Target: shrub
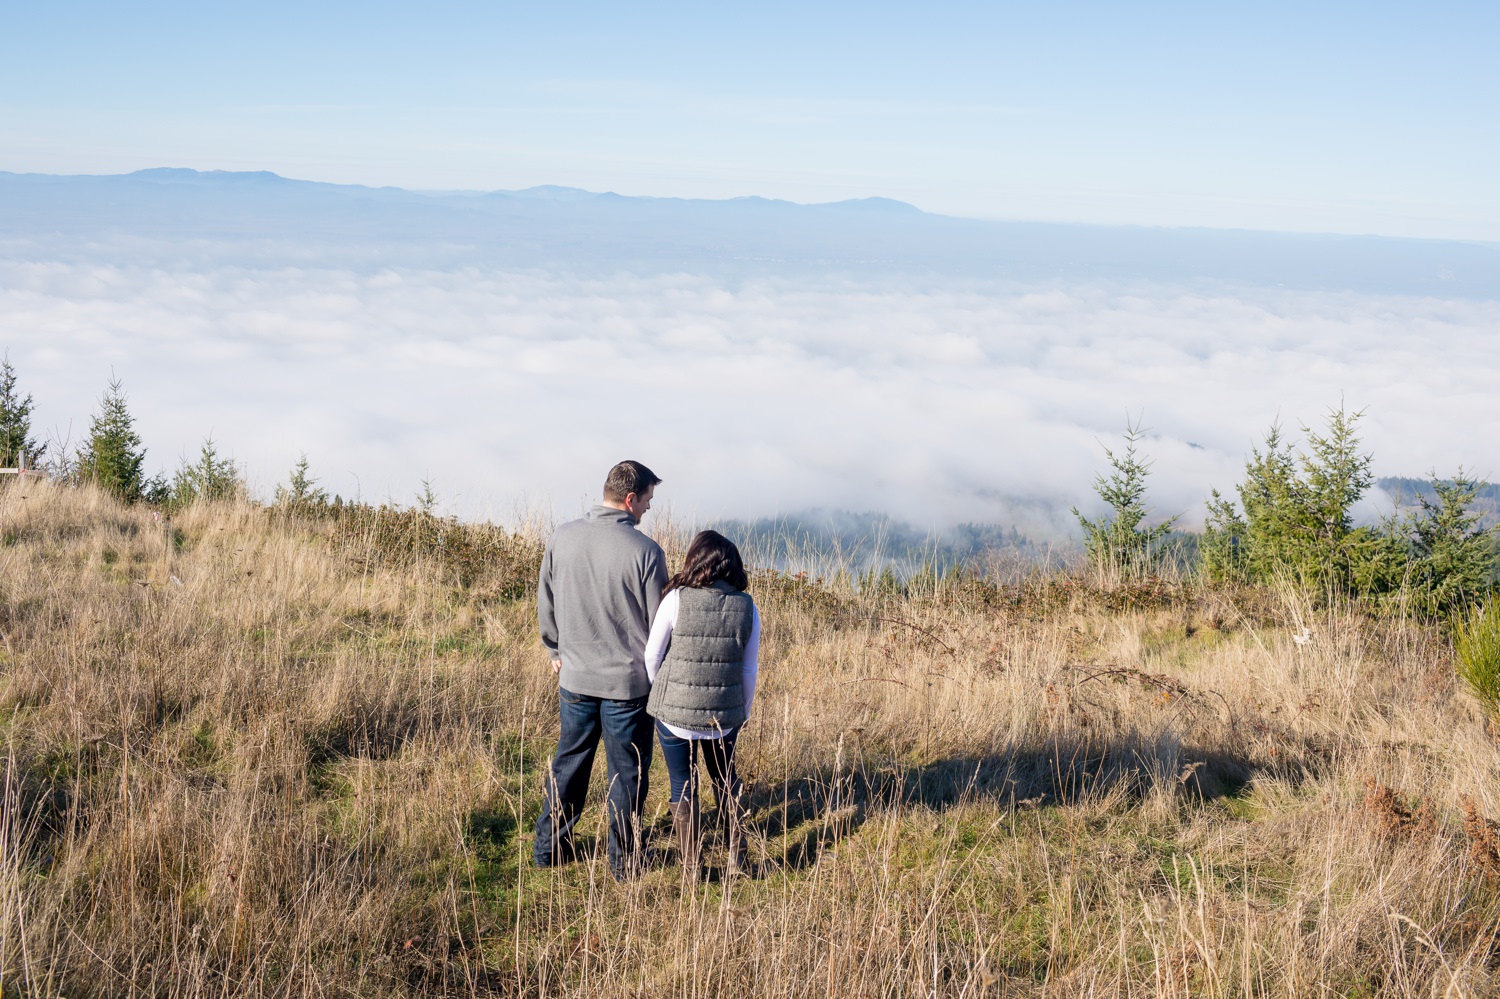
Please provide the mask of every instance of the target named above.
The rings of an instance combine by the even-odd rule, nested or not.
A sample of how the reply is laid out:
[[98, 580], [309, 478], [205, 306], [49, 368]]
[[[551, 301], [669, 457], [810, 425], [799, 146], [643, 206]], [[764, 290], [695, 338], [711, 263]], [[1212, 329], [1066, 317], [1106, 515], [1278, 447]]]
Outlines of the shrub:
[[1355, 428], [1360, 415], [1340, 408], [1329, 413], [1325, 435], [1308, 433], [1306, 451], [1295, 449], [1273, 424], [1261, 448], [1253, 449], [1238, 491], [1241, 510], [1215, 490], [1210, 497], [1199, 561], [1205, 575], [1215, 582], [1244, 581], [1265, 584], [1289, 578], [1310, 592], [1395, 600], [1429, 616], [1447, 616], [1481, 601], [1492, 585], [1496, 564], [1495, 532], [1481, 528], [1473, 505], [1484, 483], [1460, 472], [1452, 481], [1433, 478], [1429, 491], [1418, 493], [1419, 508], [1413, 516], [1393, 516], [1379, 526], [1354, 525], [1352, 509], [1373, 483], [1370, 454], [1361, 452]]
[[15, 372], [7, 356], [0, 360], [0, 467], [35, 467], [45, 451], [45, 445], [38, 445], [30, 435], [33, 400], [29, 394], [23, 397], [17, 393]]
[[134, 417], [130, 414], [120, 380], [112, 379], [100, 405], [100, 411], [92, 418], [88, 436], [78, 456], [77, 468], [79, 475], [129, 503], [141, 499], [146, 485], [142, 470], [145, 454], [140, 437], [134, 430]]
[[505, 599], [517, 599], [533, 594], [543, 555], [542, 540], [523, 533], [512, 533], [491, 524], [465, 524], [452, 517], [438, 517], [420, 509], [341, 503], [337, 500], [321, 509], [333, 522], [331, 537], [335, 549], [344, 553], [359, 565], [405, 568], [424, 563], [433, 566], [462, 588], [479, 585]]
[[1208, 509], [1203, 536], [1199, 544], [1199, 559], [1206, 577], [1215, 582], [1241, 581], [1247, 576], [1247, 538], [1248, 526], [1235, 507], [1233, 501], [1225, 498], [1215, 489], [1206, 504]]
[[1373, 455], [1361, 452], [1356, 429], [1361, 413], [1348, 413], [1342, 405], [1328, 414], [1325, 435], [1308, 432], [1307, 449], [1292, 456], [1290, 445], [1283, 445], [1276, 427], [1268, 434], [1266, 454], [1255, 454], [1241, 492], [1249, 534], [1251, 570], [1263, 581], [1288, 572], [1310, 589], [1351, 592], [1378, 533], [1368, 527], [1355, 527], [1352, 509], [1374, 483], [1370, 471]]
[[1481, 600], [1489, 589], [1495, 565], [1494, 532], [1479, 526], [1480, 516], [1471, 509], [1483, 483], [1460, 470], [1453, 480], [1445, 481], [1432, 476], [1432, 496], [1417, 494], [1421, 512], [1405, 527], [1410, 539], [1411, 583], [1419, 608], [1431, 614], [1446, 615], [1466, 609]]
[[1140, 527], [1150, 511], [1145, 502], [1146, 482], [1151, 463], [1137, 456], [1136, 444], [1145, 436], [1139, 424], [1128, 424], [1123, 435], [1126, 445], [1123, 454], [1104, 449], [1113, 470], [1110, 475], [1096, 477], [1094, 491], [1111, 507], [1112, 515], [1095, 521], [1083, 516], [1076, 507], [1071, 510], [1083, 530], [1086, 553], [1093, 564], [1127, 573], [1153, 570], [1160, 559], [1159, 543], [1169, 534], [1177, 518], [1173, 517], [1150, 528]]
[[174, 506], [184, 506], [198, 499], [217, 500], [232, 498], [240, 492], [242, 480], [239, 471], [232, 459], [219, 457], [215, 443], [210, 436], [203, 443], [198, 460], [191, 465], [185, 461], [175, 474], [170, 487], [170, 503]]
[[1370, 454], [1361, 451], [1356, 429], [1361, 413], [1349, 413], [1341, 406], [1328, 414], [1325, 434], [1308, 433], [1305, 450], [1294, 448], [1275, 424], [1266, 435], [1263, 449], [1253, 449], [1238, 491], [1241, 508], [1215, 491], [1209, 501], [1200, 563], [1210, 579], [1268, 583], [1289, 577], [1310, 592], [1366, 594], [1399, 578], [1405, 565], [1401, 546], [1389, 533], [1353, 523], [1353, 508], [1373, 484]]
[[277, 505], [304, 511], [329, 506], [329, 498], [325, 490], [318, 486], [316, 478], [311, 475], [308, 454], [303, 453], [291, 471], [287, 486], [275, 486], [274, 500]]
[[1458, 675], [1470, 688], [1492, 717], [1500, 718], [1500, 601], [1492, 599], [1482, 607], [1476, 609], [1460, 622], [1455, 633], [1455, 649]]

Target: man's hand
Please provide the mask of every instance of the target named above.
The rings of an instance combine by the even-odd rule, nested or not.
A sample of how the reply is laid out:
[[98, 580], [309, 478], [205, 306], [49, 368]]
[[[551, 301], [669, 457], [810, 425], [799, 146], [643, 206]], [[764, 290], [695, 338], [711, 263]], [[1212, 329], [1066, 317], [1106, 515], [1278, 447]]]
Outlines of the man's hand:
[[560, 673], [561, 666], [562, 664], [560, 659], [552, 659], [550, 660], [553, 673], [556, 675]]

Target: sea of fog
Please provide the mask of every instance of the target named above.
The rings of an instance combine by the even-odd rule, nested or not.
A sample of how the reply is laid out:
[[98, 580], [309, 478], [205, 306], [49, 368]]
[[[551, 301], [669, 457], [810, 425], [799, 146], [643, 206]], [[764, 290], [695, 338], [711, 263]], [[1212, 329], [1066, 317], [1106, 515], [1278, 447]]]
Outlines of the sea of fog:
[[466, 517], [571, 516], [594, 497], [606, 468], [625, 456], [644, 460], [664, 478], [659, 498], [677, 519], [748, 518], [816, 508], [879, 512], [922, 526], [998, 522], [1040, 539], [1067, 535], [1072, 504], [1094, 510], [1090, 485], [1128, 419], [1146, 426], [1153, 508], [1198, 523], [1209, 488], [1232, 489], [1250, 451], [1274, 420], [1295, 432], [1340, 403], [1358, 411], [1377, 474], [1500, 473], [1494, 395], [1500, 376], [1500, 303], [1491, 298], [1273, 286], [1221, 279], [1169, 280], [1080, 275], [1011, 278], [910, 268], [715, 266], [527, 266], [454, 247], [424, 257], [406, 243], [321, 244], [280, 234], [248, 240], [206, 229], [198, 236], [105, 232], [44, 236], [0, 232], [0, 343], [36, 404], [36, 425], [56, 441], [77, 445], [110, 377], [122, 380], [153, 470], [172, 468], [210, 435], [266, 496], [303, 452], [329, 493], [409, 503], [427, 480], [447, 511]]

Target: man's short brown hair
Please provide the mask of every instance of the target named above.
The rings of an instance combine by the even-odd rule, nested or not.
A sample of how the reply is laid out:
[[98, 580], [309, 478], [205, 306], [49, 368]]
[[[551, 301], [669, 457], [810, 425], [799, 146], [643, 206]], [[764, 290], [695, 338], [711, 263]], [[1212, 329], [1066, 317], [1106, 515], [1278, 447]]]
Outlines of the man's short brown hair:
[[632, 493], [639, 495], [663, 481], [642, 463], [634, 460], [625, 460], [615, 465], [608, 474], [603, 489], [603, 495], [606, 500], [612, 502], [622, 502]]

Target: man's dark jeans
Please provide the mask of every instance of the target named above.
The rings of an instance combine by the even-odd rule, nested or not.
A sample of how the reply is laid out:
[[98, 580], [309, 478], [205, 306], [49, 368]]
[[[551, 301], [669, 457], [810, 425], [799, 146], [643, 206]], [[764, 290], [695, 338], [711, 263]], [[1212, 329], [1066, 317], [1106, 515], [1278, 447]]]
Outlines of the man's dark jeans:
[[646, 712], [647, 697], [619, 701], [560, 690], [561, 732], [556, 756], [551, 766], [543, 806], [536, 828], [534, 859], [537, 866], [549, 866], [574, 859], [574, 830], [586, 799], [593, 764], [601, 735], [604, 741], [609, 785], [607, 804], [609, 865], [616, 877], [628, 876], [637, 861], [637, 831], [647, 792], [653, 744], [653, 720]]

